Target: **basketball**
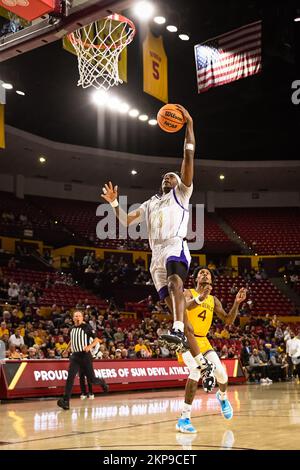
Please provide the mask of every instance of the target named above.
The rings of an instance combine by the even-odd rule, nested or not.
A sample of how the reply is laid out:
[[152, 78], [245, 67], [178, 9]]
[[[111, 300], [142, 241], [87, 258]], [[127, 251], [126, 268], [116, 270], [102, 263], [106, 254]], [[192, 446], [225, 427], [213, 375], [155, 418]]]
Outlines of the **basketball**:
[[158, 112], [157, 117], [157, 121], [161, 129], [167, 132], [172, 133], [177, 132], [182, 129], [185, 123], [184, 117], [181, 111], [173, 104], [165, 104]]

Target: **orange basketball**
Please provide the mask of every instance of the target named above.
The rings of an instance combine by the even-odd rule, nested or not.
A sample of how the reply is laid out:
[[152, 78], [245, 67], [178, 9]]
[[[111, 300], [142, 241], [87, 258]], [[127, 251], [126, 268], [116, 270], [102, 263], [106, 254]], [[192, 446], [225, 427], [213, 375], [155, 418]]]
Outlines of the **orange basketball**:
[[158, 112], [157, 117], [157, 121], [162, 130], [166, 132], [173, 133], [179, 131], [184, 126], [185, 122], [184, 116], [180, 110], [173, 104], [165, 104]]

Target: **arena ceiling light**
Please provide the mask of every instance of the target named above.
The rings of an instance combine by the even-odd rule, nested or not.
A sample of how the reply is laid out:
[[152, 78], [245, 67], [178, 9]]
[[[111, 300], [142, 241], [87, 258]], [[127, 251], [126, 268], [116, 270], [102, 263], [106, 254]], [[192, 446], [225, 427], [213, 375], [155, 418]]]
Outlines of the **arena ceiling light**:
[[131, 171], [131, 175], [137, 175], [137, 171], [133, 169]]
[[142, 114], [137, 118], [142, 121], [147, 121], [148, 119], [148, 115], [144, 114]]
[[183, 41], [188, 41], [190, 39], [189, 35], [185, 34], [179, 34], [179, 38]]
[[300, 16], [299, 16], [295, 18], [294, 19], [295, 22], [300, 22]]
[[101, 106], [105, 105], [108, 101], [108, 94], [102, 90], [97, 90], [93, 92], [92, 97], [92, 101], [96, 104], [100, 106]]
[[161, 25], [166, 23], [166, 18], [162, 16], [156, 16], [153, 21], [157, 24]]
[[121, 102], [119, 109], [119, 112], [122, 113], [127, 113], [130, 108], [130, 106], [125, 102]]
[[18, 95], [25, 96], [25, 92], [18, 90], [16, 90], [16, 92]]
[[222, 173], [220, 176], [219, 174], [219, 179], [222, 180], [226, 179], [225, 178], [225, 177]]
[[46, 162], [46, 157], [44, 156], [40, 156], [39, 158], [39, 162], [43, 164]]
[[153, 126], [157, 125], [157, 120], [155, 119], [149, 119], [148, 122], [149, 125]]
[[122, 103], [117, 97], [113, 97], [109, 99], [107, 103], [108, 108], [112, 110], [119, 110]]
[[129, 116], [133, 118], [134, 118], [138, 117], [139, 113], [140, 112], [136, 109], [130, 109], [128, 113]]
[[140, 1], [133, 6], [133, 11], [135, 16], [142, 21], [146, 21], [150, 20], [153, 16], [154, 12], [155, 9], [153, 4], [147, 1]]
[[4, 83], [6, 82], [2, 83], [2, 87], [8, 90], [13, 89], [13, 85], [9, 83]]
[[170, 25], [166, 26], [166, 29], [170, 32], [177, 32], [178, 30], [178, 28], [174, 25]]

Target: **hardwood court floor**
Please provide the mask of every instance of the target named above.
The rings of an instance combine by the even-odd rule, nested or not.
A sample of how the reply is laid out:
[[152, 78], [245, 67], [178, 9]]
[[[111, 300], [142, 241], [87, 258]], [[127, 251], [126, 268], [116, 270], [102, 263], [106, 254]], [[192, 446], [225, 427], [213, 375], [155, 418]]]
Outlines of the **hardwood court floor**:
[[200, 389], [194, 404], [193, 423], [199, 431], [196, 435], [179, 434], [175, 430], [175, 425], [183, 400], [183, 390], [128, 393], [113, 393], [104, 397], [99, 396], [92, 400], [81, 401], [77, 398], [72, 399], [70, 412], [61, 410], [56, 406], [56, 400], [37, 400], [0, 404], [0, 450], [63, 449], [121, 450], [128, 449], [164, 450], [241, 449], [300, 449], [300, 386], [295, 383], [277, 383], [270, 385], [245, 385], [230, 387], [229, 396], [234, 409], [235, 417], [230, 421], [224, 420], [220, 414], [219, 405], [214, 394], [207, 395]]

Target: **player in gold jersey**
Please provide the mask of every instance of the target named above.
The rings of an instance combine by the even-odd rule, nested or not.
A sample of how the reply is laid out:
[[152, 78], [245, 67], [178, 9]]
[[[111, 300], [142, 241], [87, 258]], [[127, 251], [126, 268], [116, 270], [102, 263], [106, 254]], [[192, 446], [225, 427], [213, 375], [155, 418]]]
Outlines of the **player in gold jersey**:
[[[186, 336], [191, 346], [191, 353], [195, 358], [200, 352], [210, 363], [214, 364], [215, 369], [214, 374], [219, 386], [216, 396], [221, 406], [221, 413], [225, 419], [231, 419], [233, 415], [232, 407], [227, 397], [228, 376], [217, 354], [206, 337], [211, 326], [214, 314], [226, 324], [232, 324], [238, 314], [239, 305], [246, 299], [246, 288], [241, 288], [237, 294], [233, 305], [229, 313], [224, 310], [220, 301], [215, 296], [211, 295], [213, 279], [213, 275], [208, 268], [197, 267], [193, 275], [196, 288], [185, 290], [185, 295], [187, 308], [186, 328]], [[196, 429], [192, 425], [190, 420], [192, 404], [196, 393], [200, 376], [200, 372], [198, 368], [187, 364], [190, 370], [190, 374], [186, 384], [185, 395], [185, 401], [181, 415], [176, 426], [177, 430], [184, 433], [197, 433]]]

